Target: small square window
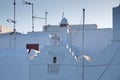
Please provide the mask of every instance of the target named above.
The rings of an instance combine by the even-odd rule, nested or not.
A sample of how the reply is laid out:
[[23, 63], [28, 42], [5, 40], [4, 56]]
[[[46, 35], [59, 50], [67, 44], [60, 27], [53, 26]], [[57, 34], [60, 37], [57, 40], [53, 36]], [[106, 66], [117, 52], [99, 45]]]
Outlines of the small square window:
[[48, 74], [59, 74], [59, 69], [60, 65], [56, 64], [49, 64], [48, 67]]

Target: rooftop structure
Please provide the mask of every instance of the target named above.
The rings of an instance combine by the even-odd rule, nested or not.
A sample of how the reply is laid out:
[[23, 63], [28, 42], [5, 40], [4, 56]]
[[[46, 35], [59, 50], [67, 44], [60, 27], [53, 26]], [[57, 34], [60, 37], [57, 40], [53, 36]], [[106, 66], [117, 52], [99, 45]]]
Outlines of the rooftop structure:
[[13, 31], [7, 27], [0, 25], [0, 34], [11, 32]]

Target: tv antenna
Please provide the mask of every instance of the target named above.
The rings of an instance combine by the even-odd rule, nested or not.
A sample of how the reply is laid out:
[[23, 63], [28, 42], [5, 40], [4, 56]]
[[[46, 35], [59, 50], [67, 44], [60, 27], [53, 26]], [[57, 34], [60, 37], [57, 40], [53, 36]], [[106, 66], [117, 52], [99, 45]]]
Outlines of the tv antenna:
[[42, 19], [45, 20], [45, 27], [47, 24], [47, 16], [48, 12], [45, 12], [45, 17], [44, 18], [42, 17], [34, 16], [34, 18]]
[[34, 3], [26, 1], [23, 1], [23, 4], [30, 5], [32, 6], [32, 32], [34, 32]]
[[16, 21], [17, 23], [16, 18], [16, 0], [14, 0], [14, 4], [13, 2], [14, 8], [14, 19], [13, 20], [11, 19], [7, 19], [7, 22], [12, 23], [14, 24], [13, 28], [14, 34], [16, 31]]
[[[13, 32], [9, 34], [14, 34], [14, 50], [16, 47], [16, 33], [15, 35], [16, 29], [16, 0], [14, 0], [13, 4], [14, 6], [14, 19], [13, 20], [11, 19], [7, 19], [7, 22], [12, 23], [14, 24], [13, 28]], [[11, 39], [10, 41], [10, 50], [11, 48]]]

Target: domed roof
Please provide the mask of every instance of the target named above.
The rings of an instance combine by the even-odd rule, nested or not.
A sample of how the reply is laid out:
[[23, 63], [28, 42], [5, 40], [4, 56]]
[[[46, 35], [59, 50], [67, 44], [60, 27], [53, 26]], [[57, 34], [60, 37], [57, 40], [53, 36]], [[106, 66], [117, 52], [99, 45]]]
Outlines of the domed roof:
[[60, 25], [62, 27], [66, 27], [68, 24], [68, 22], [66, 18], [62, 18]]
[[68, 22], [66, 18], [62, 18], [60, 25], [61, 24], [68, 24]]

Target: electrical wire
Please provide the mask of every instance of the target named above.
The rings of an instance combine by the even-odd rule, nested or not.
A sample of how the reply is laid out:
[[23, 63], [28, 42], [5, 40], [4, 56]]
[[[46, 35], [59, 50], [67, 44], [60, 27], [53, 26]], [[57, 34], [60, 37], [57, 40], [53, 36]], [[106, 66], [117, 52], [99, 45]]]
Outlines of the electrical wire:
[[[73, 41], [74, 41], [79, 31], [77, 31], [74, 36], [72, 40]], [[84, 15], [81, 15], [80, 24], [81, 25], [82, 24], [83, 16]], [[81, 11], [81, 13], [82, 13], [82, 12]]]
[[104, 70], [97, 79], [98, 80], [100, 80], [103, 76], [105, 72], [106, 72], [113, 61], [117, 55], [120, 49], [120, 46], [119, 46], [115, 53], [110, 61], [106, 66]]

